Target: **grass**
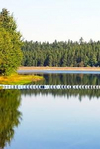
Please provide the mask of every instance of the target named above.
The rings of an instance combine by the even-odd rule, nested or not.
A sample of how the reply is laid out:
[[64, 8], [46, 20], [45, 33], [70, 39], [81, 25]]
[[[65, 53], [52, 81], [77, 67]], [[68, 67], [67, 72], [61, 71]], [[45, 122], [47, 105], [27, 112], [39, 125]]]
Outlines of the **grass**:
[[4, 84], [9, 85], [7, 84], [12, 85], [23, 85], [31, 83], [36, 81], [43, 80], [43, 77], [42, 76], [32, 75], [23, 75], [13, 74], [10, 76], [0, 76], [0, 84]]

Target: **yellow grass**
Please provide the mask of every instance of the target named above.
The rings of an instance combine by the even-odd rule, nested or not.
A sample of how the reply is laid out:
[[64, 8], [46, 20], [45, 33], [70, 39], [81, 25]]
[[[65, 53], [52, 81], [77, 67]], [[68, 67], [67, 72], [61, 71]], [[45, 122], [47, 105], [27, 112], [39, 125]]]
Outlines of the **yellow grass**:
[[22, 75], [14, 74], [10, 76], [0, 76], [0, 84], [9, 84], [13, 85], [11, 84], [15, 85], [20, 84], [18, 85], [26, 84], [37, 81], [41, 80], [44, 78], [42, 76], [32, 75]]

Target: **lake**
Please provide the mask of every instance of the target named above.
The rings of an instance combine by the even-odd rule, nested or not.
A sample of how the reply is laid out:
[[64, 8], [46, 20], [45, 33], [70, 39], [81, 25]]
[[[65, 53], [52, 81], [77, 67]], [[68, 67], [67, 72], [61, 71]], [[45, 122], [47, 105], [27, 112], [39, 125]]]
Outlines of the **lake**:
[[[99, 149], [100, 147], [100, 115], [100, 90], [89, 90], [91, 89], [83, 90], [85, 89], [75, 90], [71, 89], [67, 90], [56, 90], [50, 89], [48, 90], [0, 90], [0, 145], [1, 149], [60, 149], [95, 149], [93, 148]], [[38, 74], [44, 76], [45, 80], [39, 81], [34, 84], [49, 84], [56, 85], [60, 84], [71, 85], [100, 85], [100, 74], [75, 74], [71, 73], [67, 74], [56, 73], [43, 74]]]

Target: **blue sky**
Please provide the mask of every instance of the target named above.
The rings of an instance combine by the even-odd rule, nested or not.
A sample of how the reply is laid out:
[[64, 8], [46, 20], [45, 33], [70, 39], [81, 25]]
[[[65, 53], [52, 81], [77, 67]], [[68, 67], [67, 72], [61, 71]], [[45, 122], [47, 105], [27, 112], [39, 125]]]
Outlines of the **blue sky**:
[[55, 39], [59, 41], [66, 41], [70, 39], [74, 41], [79, 40], [82, 36], [85, 41], [89, 41], [89, 39], [91, 39], [96, 40], [94, 41], [100, 40], [100, 0], [16, 0], [0, 0], [0, 10], [1, 12], [2, 8], [6, 8], [12, 13], [13, 13], [18, 25], [18, 29], [22, 34], [24, 38], [24, 39], [28, 40], [39, 41], [43, 42], [46, 41], [53, 42]]

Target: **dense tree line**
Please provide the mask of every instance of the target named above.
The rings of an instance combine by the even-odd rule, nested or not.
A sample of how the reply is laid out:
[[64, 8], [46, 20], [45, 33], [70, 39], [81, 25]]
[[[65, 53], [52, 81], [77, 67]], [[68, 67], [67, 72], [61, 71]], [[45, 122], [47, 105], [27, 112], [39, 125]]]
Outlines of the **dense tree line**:
[[92, 66], [90, 67], [97, 66], [95, 67], [100, 66], [100, 41], [96, 42], [95, 42], [91, 40], [88, 42], [84, 42], [82, 38], [78, 41], [80, 42], [73, 42], [69, 40], [66, 42], [60, 41], [62, 42], [57, 42], [56, 40], [52, 43], [46, 42], [40, 43], [42, 42], [25, 41], [24, 44], [23, 48], [22, 46], [23, 55], [24, 57], [23, 58], [22, 65], [27, 66], [61, 66], [81, 67], [85, 67]]

